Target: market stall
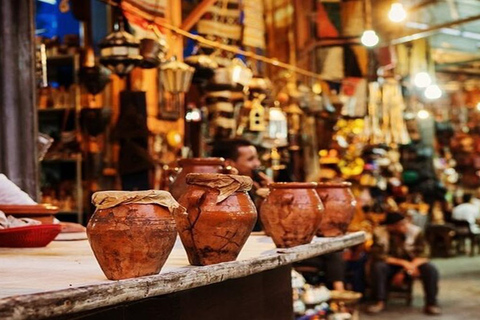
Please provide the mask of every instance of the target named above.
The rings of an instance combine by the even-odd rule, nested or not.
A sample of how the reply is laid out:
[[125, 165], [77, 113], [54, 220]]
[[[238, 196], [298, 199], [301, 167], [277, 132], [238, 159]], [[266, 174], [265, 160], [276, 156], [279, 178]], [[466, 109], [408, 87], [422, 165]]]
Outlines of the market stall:
[[262, 235], [251, 235], [237, 261], [201, 267], [189, 266], [183, 246], [178, 240], [160, 275], [156, 275], [117, 281], [106, 280], [93, 255], [87, 241], [55, 241], [45, 248], [0, 249], [2, 257], [2, 273], [0, 299], [0, 318], [5, 319], [34, 319], [50, 318], [69, 319], [73, 317], [95, 319], [102, 317], [116, 317], [120, 319], [136, 319], [155, 315], [156, 319], [219, 319], [227, 315], [232, 319], [291, 319], [293, 315], [291, 279], [291, 263], [308, 258], [324, 254], [362, 243], [365, 238], [364, 233], [358, 232], [335, 238], [316, 238], [309, 244], [286, 249], [276, 249], [271, 239]]

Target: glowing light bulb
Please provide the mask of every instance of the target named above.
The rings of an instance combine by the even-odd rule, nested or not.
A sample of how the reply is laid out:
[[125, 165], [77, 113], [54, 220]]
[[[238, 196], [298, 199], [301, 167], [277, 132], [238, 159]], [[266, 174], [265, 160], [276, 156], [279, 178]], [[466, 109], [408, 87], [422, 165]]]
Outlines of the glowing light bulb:
[[414, 78], [414, 85], [420, 88], [425, 88], [429, 86], [432, 82], [432, 80], [430, 76], [427, 72], [420, 72], [416, 74]]
[[388, 14], [389, 19], [393, 22], [397, 22], [395, 23], [401, 22], [405, 20], [407, 16], [407, 12], [406, 11], [401, 3], [393, 3]]
[[361, 37], [361, 42], [364, 46], [371, 47], [372, 47], [378, 44], [379, 42], [379, 38], [377, 35], [374, 30], [365, 30], [362, 36]]
[[438, 85], [432, 84], [434, 85], [429, 85], [425, 90], [424, 95], [427, 99], [434, 100], [438, 99], [442, 96], [442, 92]]
[[480, 102], [478, 102], [476, 106], [477, 111], [480, 111]]
[[419, 111], [418, 110], [417, 117], [420, 119], [427, 119], [430, 115], [428, 111], [423, 109]]

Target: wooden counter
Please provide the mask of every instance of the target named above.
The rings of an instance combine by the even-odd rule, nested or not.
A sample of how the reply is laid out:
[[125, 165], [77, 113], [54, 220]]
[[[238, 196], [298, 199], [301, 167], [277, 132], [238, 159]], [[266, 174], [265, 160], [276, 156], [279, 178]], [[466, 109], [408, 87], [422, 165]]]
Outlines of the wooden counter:
[[[287, 249], [276, 249], [269, 236], [252, 235], [243, 249], [237, 261], [202, 267], [189, 266], [185, 252], [181, 243], [177, 242], [166, 264], [159, 275], [115, 281], [107, 280], [97, 263], [87, 241], [55, 241], [44, 248], [17, 249], [11, 248], [0, 248], [0, 319], [36, 319], [81, 313], [86, 311], [125, 304], [148, 298], [161, 296], [222, 282], [232, 279], [241, 279], [270, 270], [277, 269], [297, 261], [342, 249], [363, 242], [365, 235], [362, 231], [335, 238], [315, 238], [310, 244]], [[166, 319], [175, 319], [167, 316]]]

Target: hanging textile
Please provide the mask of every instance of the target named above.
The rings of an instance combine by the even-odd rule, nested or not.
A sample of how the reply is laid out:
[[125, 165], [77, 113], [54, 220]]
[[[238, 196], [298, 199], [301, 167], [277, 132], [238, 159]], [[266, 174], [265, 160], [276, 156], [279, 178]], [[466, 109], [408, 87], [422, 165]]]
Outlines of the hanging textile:
[[317, 16], [316, 21], [317, 37], [322, 38], [336, 38], [340, 35], [338, 31], [331, 21], [326, 9], [323, 4], [319, 1], [317, 1]]
[[342, 28], [341, 36], [348, 37], [353, 37], [360, 36], [362, 32], [365, 28], [364, 17], [364, 4], [362, 0], [358, 0], [356, 1], [341, 1], [340, 8]]
[[[209, 40], [216, 41], [227, 45], [238, 46], [242, 35], [241, 20], [240, 21], [241, 13], [239, 4], [239, 0], [220, 0], [210, 7], [197, 24], [197, 30], [199, 35], [203, 36]], [[225, 57], [233, 58], [234, 54], [223, 50], [221, 54], [227, 56]], [[214, 50], [211, 48], [200, 44], [203, 48], [204, 52], [210, 53]]]
[[318, 48], [316, 52], [317, 54], [317, 64], [318, 70], [321, 70], [320, 74], [324, 80], [331, 81], [340, 80], [344, 78], [343, 49], [342, 47], [338, 46], [337, 47], [323, 48]]
[[367, 81], [362, 78], [355, 78], [351, 77], [349, 78], [345, 78], [342, 82], [342, 90], [341, 92], [344, 102], [341, 115], [354, 118], [360, 117], [364, 117], [366, 115], [367, 95]]
[[407, 144], [411, 141], [408, 133], [407, 128], [403, 115], [405, 109], [405, 105], [401, 90], [401, 87], [397, 80], [389, 78], [384, 80], [381, 86], [376, 81], [369, 84], [368, 116], [366, 122], [368, 125], [366, 129], [371, 144], [378, 144], [382, 143], [389, 144]]
[[264, 9], [264, 5], [262, 1], [254, 0], [242, 0], [243, 8], [243, 13], [244, 17], [243, 22], [243, 45], [263, 49], [265, 49], [265, 28]]
[[346, 46], [342, 49], [344, 49], [344, 57], [343, 55], [345, 70], [345, 77], [362, 77], [363, 75], [362, 71], [358, 62], [357, 57], [351, 46]]

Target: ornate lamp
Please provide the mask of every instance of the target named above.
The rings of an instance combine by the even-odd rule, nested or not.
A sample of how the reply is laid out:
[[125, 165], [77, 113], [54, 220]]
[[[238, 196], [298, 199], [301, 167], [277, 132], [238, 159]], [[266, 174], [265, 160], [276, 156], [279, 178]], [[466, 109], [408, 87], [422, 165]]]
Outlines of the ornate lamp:
[[81, 67], [79, 71], [79, 78], [80, 82], [87, 90], [91, 94], [95, 95], [101, 92], [110, 81], [110, 71], [104, 67], [95, 63], [95, 58], [93, 50], [90, 46], [86, 50], [85, 58]]
[[160, 113], [160, 117], [166, 120], [177, 120], [180, 116], [181, 112], [180, 107], [180, 94], [186, 93], [189, 89], [195, 69], [173, 57], [171, 61], [164, 64], [160, 69], [160, 77], [164, 88], [168, 93], [172, 94], [172, 103], [170, 104], [166, 103], [161, 105]]
[[155, 39], [145, 38], [140, 41], [140, 48], [139, 52], [143, 59], [140, 61], [139, 67], [146, 69], [149, 69], [158, 67], [165, 56], [168, 49], [167, 41], [163, 38]]
[[251, 70], [247, 67], [243, 61], [237, 58], [235, 58], [234, 60], [233, 58], [231, 65], [227, 68], [229, 68], [230, 76], [232, 83], [241, 84], [239, 85], [245, 86], [243, 87], [248, 86], [249, 83], [253, 76], [253, 74]]
[[133, 68], [141, 62], [142, 58], [139, 53], [139, 42], [129, 33], [125, 31], [123, 17], [120, 16], [114, 27], [114, 32], [103, 39], [99, 45], [101, 51], [100, 63], [107, 67], [120, 77], [123, 77], [130, 73]]
[[195, 70], [194, 68], [178, 60], [174, 57], [171, 61], [166, 63], [162, 66], [160, 71], [163, 81], [163, 85], [166, 91], [173, 94], [177, 94], [184, 93], [188, 91], [190, 86], [193, 74]]

